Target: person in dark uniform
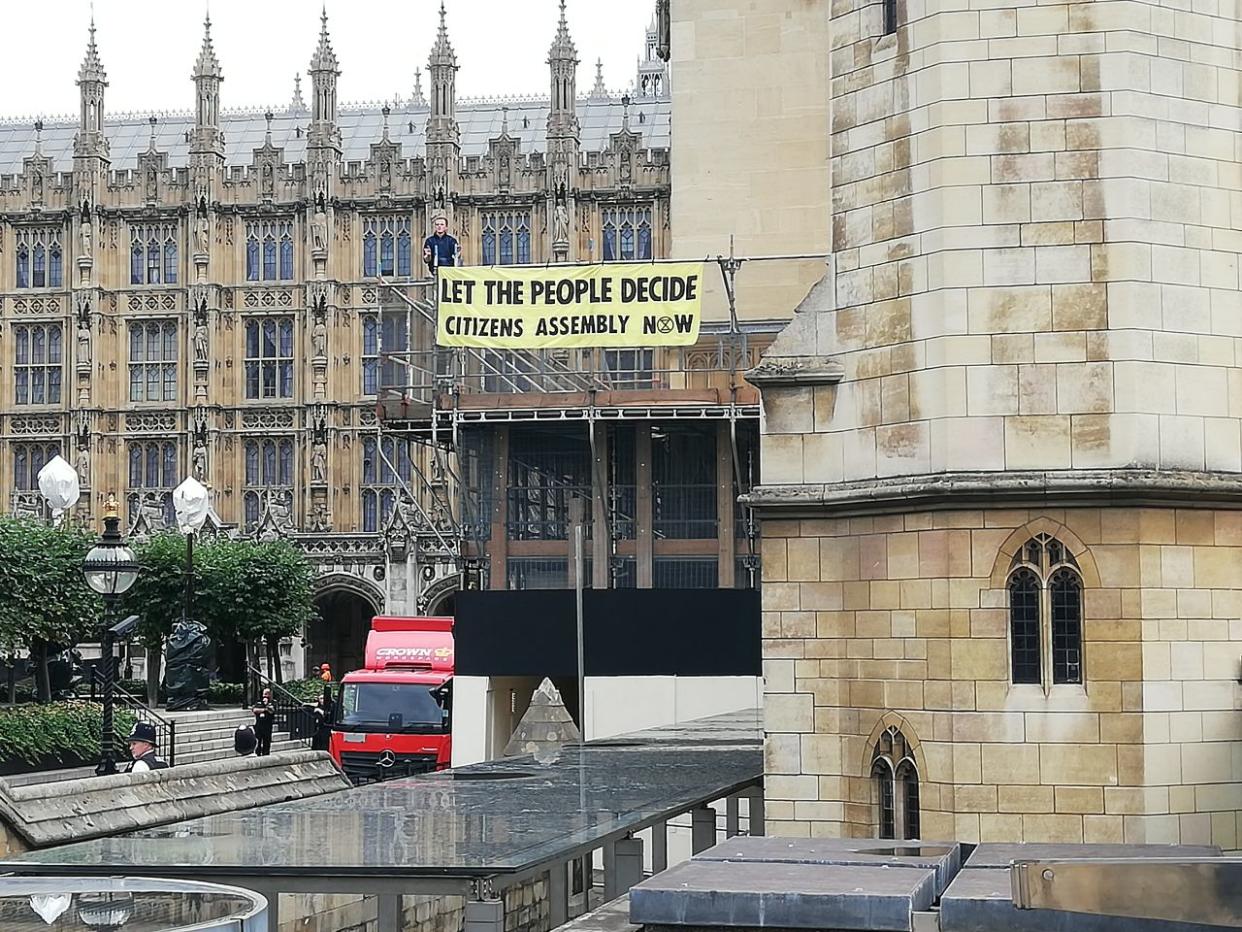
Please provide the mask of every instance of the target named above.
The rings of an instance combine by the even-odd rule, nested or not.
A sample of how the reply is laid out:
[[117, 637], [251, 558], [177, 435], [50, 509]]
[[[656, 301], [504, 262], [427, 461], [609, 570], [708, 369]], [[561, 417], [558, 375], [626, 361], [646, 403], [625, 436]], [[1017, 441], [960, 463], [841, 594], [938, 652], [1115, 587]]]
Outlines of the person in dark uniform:
[[252, 709], [255, 719], [254, 729], [256, 740], [255, 756], [269, 756], [274, 722], [275, 709], [270, 688], [264, 688], [261, 699]]
[[434, 274], [439, 267], [458, 265], [459, 246], [457, 240], [447, 233], [447, 220], [443, 215], [435, 217], [433, 222], [434, 232], [432, 236], [427, 237], [424, 243], [424, 260], [430, 272]]
[[333, 705], [330, 687], [325, 687], [323, 694], [319, 698], [313, 711], [314, 721], [314, 731], [312, 739], [311, 750], [330, 751], [331, 727], [333, 716]]
[[157, 737], [154, 726], [150, 722], [136, 721], [127, 739], [132, 759], [127, 769], [127, 773], [141, 773], [155, 770], [166, 769], [169, 765], [163, 758], [158, 756], [156, 751]]

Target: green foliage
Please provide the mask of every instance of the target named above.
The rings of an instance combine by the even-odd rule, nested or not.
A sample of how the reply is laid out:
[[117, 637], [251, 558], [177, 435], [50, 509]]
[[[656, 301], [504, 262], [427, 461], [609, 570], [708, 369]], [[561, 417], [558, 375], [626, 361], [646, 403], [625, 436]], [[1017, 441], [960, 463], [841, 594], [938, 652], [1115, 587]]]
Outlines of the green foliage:
[[[216, 539], [196, 542], [194, 553], [195, 586], [192, 610], [195, 619], [203, 623], [217, 640], [280, 638], [296, 634], [314, 617], [313, 588], [314, 569], [301, 553], [286, 541], [261, 542]], [[184, 600], [185, 539], [177, 533], [154, 536], [137, 549], [143, 571], [125, 599], [125, 612], [144, 616], [141, 628], [144, 644], [154, 647], [170, 632], [174, 622], [180, 617]]]
[[314, 703], [323, 695], [324, 682], [317, 677], [313, 677], [284, 683], [283, 687], [303, 702]]
[[[0, 747], [6, 757], [20, 759], [35, 765], [48, 758], [64, 760], [75, 758], [93, 759], [100, 749], [102, 710], [99, 704], [75, 700], [70, 701], [0, 708]], [[134, 716], [126, 710], [116, 709], [114, 715], [114, 734], [123, 738], [133, 726]], [[117, 753], [124, 755], [124, 747], [120, 742]]]
[[82, 572], [82, 562], [93, 541], [92, 535], [79, 529], [50, 526], [41, 522], [24, 519], [0, 518], [0, 649], [13, 650], [30, 647], [38, 641], [72, 644], [96, 630], [102, 619], [102, 600], [86, 585]]
[[208, 687], [206, 698], [209, 703], [220, 706], [241, 705], [245, 684], [239, 683], [215, 682]]

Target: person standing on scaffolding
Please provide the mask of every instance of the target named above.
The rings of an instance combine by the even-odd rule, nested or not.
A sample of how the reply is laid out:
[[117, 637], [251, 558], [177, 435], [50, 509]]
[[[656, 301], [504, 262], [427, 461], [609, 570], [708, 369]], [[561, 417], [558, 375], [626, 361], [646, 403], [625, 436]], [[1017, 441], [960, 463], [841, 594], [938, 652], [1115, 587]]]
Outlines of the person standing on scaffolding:
[[458, 242], [453, 236], [447, 233], [447, 219], [442, 215], [438, 215], [433, 218], [434, 233], [425, 240], [423, 253], [424, 259], [431, 274], [435, 275], [439, 266], [456, 266], [458, 262], [459, 247]]

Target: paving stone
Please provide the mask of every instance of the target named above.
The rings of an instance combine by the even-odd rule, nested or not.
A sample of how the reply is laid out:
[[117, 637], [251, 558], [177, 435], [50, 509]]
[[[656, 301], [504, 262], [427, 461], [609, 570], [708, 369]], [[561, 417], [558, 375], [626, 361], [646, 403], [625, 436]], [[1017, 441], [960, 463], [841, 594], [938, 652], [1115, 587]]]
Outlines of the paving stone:
[[911, 911], [928, 909], [935, 897], [935, 874], [932, 870], [769, 862], [741, 863], [701, 860], [686, 862], [650, 878], [630, 891], [630, 922], [642, 925], [789, 929], [880, 930], [907, 932], [912, 929]]
[[[1010, 871], [991, 868], [968, 869], [959, 873], [940, 900], [940, 932], [1071, 932], [1202, 932], [1220, 928], [1198, 924], [1094, 915], [1053, 910], [1020, 910], [1013, 904]], [[1168, 846], [1074, 846], [1033, 844], [1029, 845], [986, 845], [981, 847], [1006, 848], [1047, 848], [1066, 849], [1096, 847], [1159, 848]]]
[[965, 862], [965, 868], [1008, 868], [1013, 860], [1081, 859], [1086, 858], [1115, 859], [1120, 858], [1196, 858], [1221, 856], [1221, 848], [1214, 846], [1143, 845], [1113, 844], [1071, 844], [1033, 843], [1021, 844], [985, 843], [977, 846]]
[[881, 866], [933, 870], [936, 874], [936, 894], [942, 893], [959, 869], [961, 862], [961, 848], [957, 842], [910, 840], [900, 842], [878, 839], [785, 838], [769, 836], [737, 836], [694, 856], [695, 860], [740, 862], [799, 863], [803, 864]]

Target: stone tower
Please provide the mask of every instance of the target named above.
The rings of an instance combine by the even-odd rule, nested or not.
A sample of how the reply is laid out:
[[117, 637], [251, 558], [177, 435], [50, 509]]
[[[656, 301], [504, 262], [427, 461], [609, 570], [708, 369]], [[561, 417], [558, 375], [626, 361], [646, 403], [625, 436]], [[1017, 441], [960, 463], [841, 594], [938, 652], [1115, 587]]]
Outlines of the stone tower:
[[763, 484], [753, 498], [764, 518], [764, 589], [770, 817], [786, 832], [986, 840], [1212, 843], [1237, 848], [1240, 753], [1236, 699], [1242, 636], [1242, 388], [1237, 106], [1239, 35], [1203, 11], [1087, 1], [1048, 6], [926, 3], [910, 5], [848, 2], [832, 4], [832, 266], [753, 375], [764, 391]]
[[108, 146], [104, 131], [104, 96], [108, 82], [98, 51], [95, 38], [95, 25], [92, 18], [90, 25], [88, 46], [77, 79], [80, 96], [79, 130], [75, 139], [74, 152], [79, 167], [85, 167], [80, 160], [99, 159], [107, 160]]
[[460, 155], [460, 129], [456, 119], [456, 104], [455, 81], [458, 68], [457, 59], [448, 35], [445, 6], [441, 2], [440, 21], [436, 41], [429, 56], [428, 69], [431, 92], [430, 112], [426, 127], [428, 170], [428, 199], [436, 212], [447, 214]]

